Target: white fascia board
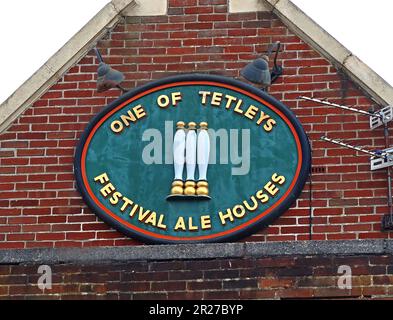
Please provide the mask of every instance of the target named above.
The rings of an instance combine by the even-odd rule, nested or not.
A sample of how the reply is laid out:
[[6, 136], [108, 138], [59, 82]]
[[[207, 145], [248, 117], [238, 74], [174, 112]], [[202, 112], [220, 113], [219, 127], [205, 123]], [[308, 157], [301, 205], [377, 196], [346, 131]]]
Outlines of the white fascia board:
[[168, 0], [136, 0], [136, 2], [134, 6], [130, 6], [124, 9], [122, 13], [125, 16], [156, 16], [165, 15], [167, 14], [168, 4]]
[[261, 0], [229, 0], [229, 12], [232, 13], [252, 12], [259, 11], [270, 11], [271, 9], [270, 5]]
[[294, 4], [289, 0], [263, 0], [266, 4], [271, 6], [271, 11], [277, 15], [283, 22], [290, 29], [308, 44], [331, 62], [336, 68], [341, 69], [348, 74], [351, 79], [378, 103], [384, 106], [389, 105], [393, 105], [393, 88], [380, 76], [346, 48]]

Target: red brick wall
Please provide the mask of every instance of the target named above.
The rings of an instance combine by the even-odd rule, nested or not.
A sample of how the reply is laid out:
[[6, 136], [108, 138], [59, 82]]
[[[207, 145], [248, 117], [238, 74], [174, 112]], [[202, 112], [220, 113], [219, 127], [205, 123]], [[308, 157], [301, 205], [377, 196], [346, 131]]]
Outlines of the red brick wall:
[[[332, 137], [343, 138], [373, 148], [384, 147], [383, 130], [369, 131], [367, 117], [326, 107], [319, 107], [296, 99], [301, 94], [322, 98], [368, 110], [373, 104], [328, 62], [284, 26], [277, 17], [269, 13], [252, 13], [230, 14], [227, 9], [227, 0], [169, 0], [168, 16], [127, 18], [98, 44], [105, 61], [126, 74], [125, 87], [132, 88], [153, 80], [178, 73], [203, 72], [238, 77], [242, 67], [266, 51], [268, 44], [280, 40], [284, 47], [279, 57], [285, 73], [270, 89], [271, 94], [285, 103], [296, 113], [310, 137], [313, 151], [313, 165], [325, 172], [313, 174], [313, 211], [312, 240], [383, 238], [391, 238], [393, 233], [382, 233], [379, 228], [382, 215], [387, 213], [386, 196], [386, 171], [370, 172], [367, 155], [356, 157], [353, 152], [319, 141], [319, 137], [326, 134]], [[0, 136], [0, 248], [116, 246], [138, 244], [110, 228], [90, 212], [75, 189], [73, 170], [73, 156], [78, 139], [90, 119], [108, 103], [120, 95], [116, 89], [100, 95], [95, 90], [97, 60], [91, 52], [72, 68]], [[297, 204], [268, 228], [247, 239], [253, 241], [309, 240], [309, 196], [307, 185]]]
[[[315, 298], [336, 298], [343, 299], [354, 298], [368, 299], [393, 298], [393, 256], [359, 256], [355, 257], [323, 256], [292, 256], [290, 257], [196, 260], [151, 262], [139, 261], [125, 263], [80, 265], [66, 264], [52, 266], [52, 289], [42, 292], [37, 285], [37, 281], [41, 275], [38, 271], [38, 265], [0, 266], [0, 299], [31, 299], [35, 298], [56, 299], [174, 299], [178, 300], [193, 299], [266, 299]], [[338, 268], [342, 265], [350, 265], [352, 272], [352, 289], [339, 289], [338, 284], [339, 277]]]

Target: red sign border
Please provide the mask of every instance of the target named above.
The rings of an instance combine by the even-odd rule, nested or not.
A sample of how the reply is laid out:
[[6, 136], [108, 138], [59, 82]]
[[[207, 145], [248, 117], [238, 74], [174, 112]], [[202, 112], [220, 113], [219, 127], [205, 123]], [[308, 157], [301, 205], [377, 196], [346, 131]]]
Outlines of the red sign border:
[[[181, 242], [201, 242], [224, 241], [232, 235], [237, 234], [250, 234], [255, 228], [248, 232], [243, 232], [255, 224], [259, 224], [269, 214], [290, 198], [295, 198], [293, 193], [295, 185], [299, 183], [299, 178], [305, 166], [309, 174], [310, 160], [310, 150], [308, 140], [303, 130], [302, 138], [299, 137], [299, 123], [297, 123], [297, 131], [294, 126], [293, 119], [289, 120], [285, 114], [270, 102], [275, 102], [281, 104], [282, 110], [282, 103], [261, 91], [256, 94], [255, 88], [236, 80], [220, 77], [209, 75], [198, 75], [205, 79], [195, 80], [196, 74], [190, 75], [194, 80], [189, 80], [183, 78], [188, 76], [184, 74], [182, 80], [178, 79], [180, 76], [163, 79], [170, 82], [143, 90], [143, 87], [137, 89], [142, 92], [135, 94], [133, 90], [121, 97], [108, 106], [109, 110], [106, 109], [94, 118], [90, 124], [94, 124], [87, 128], [76, 153], [75, 172], [77, 176], [78, 186], [88, 205], [97, 213], [96, 207], [115, 221], [114, 227], [122, 232], [140, 239], [146, 242], [176, 243]], [[267, 106], [281, 117], [286, 123], [290, 129], [295, 139], [298, 153], [298, 165], [293, 179], [287, 191], [280, 198], [276, 203], [250, 220], [228, 230], [203, 236], [187, 237], [164, 235], [145, 230], [125, 221], [112, 212], [102, 204], [92, 191], [88, 182], [85, 165], [86, 156], [89, 145], [95, 133], [102, 124], [112, 115], [125, 106], [144, 96], [154, 92], [173, 87], [182, 86], [187, 85], [209, 85], [219, 87], [223, 87], [238, 92], [258, 101], [262, 104]], [[113, 221], [104, 218], [101, 213], [100, 217], [113, 226]], [[302, 189], [308, 176], [302, 179]], [[148, 84], [151, 87], [155, 82]], [[234, 80], [237, 85], [232, 85]], [[124, 230], [130, 229], [131, 233]], [[91, 206], [91, 200], [95, 205]], [[79, 172], [82, 178], [78, 177]], [[284, 106], [291, 113], [292, 113], [288, 108]], [[118, 228], [121, 224], [122, 228]], [[247, 86], [250, 88], [243, 88]], [[295, 119], [297, 118], [292, 114]]]

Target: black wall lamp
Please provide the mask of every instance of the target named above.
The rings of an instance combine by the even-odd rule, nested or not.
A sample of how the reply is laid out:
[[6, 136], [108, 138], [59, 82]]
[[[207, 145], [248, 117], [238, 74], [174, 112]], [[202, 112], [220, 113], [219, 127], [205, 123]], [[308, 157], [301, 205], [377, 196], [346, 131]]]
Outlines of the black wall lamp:
[[[241, 71], [241, 75], [247, 80], [253, 83], [257, 84], [262, 85], [262, 89], [266, 90], [268, 86], [275, 82], [280, 75], [284, 72], [282, 66], [277, 64], [278, 53], [280, 52], [281, 42], [277, 42], [269, 45], [268, 51], [267, 55], [263, 55], [262, 57], [255, 60], [250, 63], [244, 67]], [[273, 52], [275, 50], [274, 65], [272, 69], [273, 70], [269, 70], [269, 57]]]
[[102, 92], [115, 88], [119, 89], [124, 93], [128, 91], [119, 85], [124, 81], [125, 77], [123, 73], [112, 68], [108, 64], [104, 63], [103, 59], [98, 49], [94, 48], [99, 64], [97, 71], [98, 75], [97, 82], [97, 92]]

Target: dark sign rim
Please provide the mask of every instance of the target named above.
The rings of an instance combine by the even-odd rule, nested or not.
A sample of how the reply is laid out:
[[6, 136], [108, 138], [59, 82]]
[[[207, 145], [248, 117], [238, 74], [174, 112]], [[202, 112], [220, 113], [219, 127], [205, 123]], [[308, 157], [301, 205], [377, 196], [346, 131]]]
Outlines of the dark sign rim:
[[[203, 74], [184, 74], [168, 77], [154, 81], [132, 90], [115, 100], [100, 111], [89, 123], [82, 134], [75, 152], [74, 165], [74, 173], [76, 178], [77, 188], [88, 207], [101, 219], [110, 226], [129, 237], [150, 244], [160, 243], [161, 244], [217, 242], [225, 242], [237, 240], [246, 237], [267, 226], [273, 221], [286, 212], [299, 196], [303, 189], [310, 172], [311, 160], [311, 151], [308, 138], [300, 122], [291, 110], [280, 101], [269, 95], [265, 92], [248, 84], [235, 79], [217, 75]], [[248, 226], [225, 235], [201, 240], [196, 240], [192, 238], [185, 240], [172, 240], [164, 239], [140, 233], [125, 226], [121, 223], [104, 212], [90, 196], [83, 181], [82, 174], [81, 163], [83, 150], [90, 133], [98, 122], [109, 112], [123, 103], [135, 96], [156, 87], [177, 82], [189, 82], [191, 81], [206, 81], [230, 85], [246, 91], [262, 99], [271, 104], [284, 114], [293, 126], [299, 139], [302, 153], [302, 162], [300, 172], [297, 180], [292, 190], [271, 213], [261, 218], [256, 222]]]

